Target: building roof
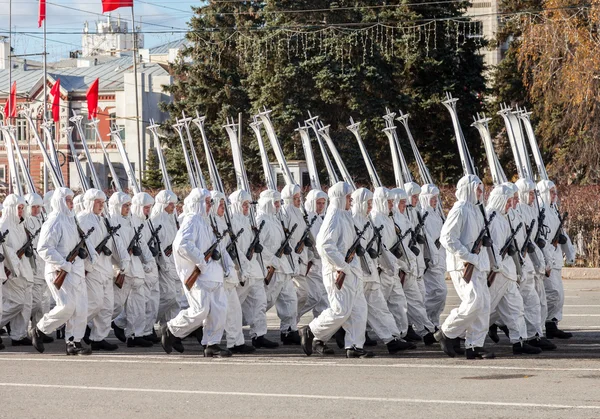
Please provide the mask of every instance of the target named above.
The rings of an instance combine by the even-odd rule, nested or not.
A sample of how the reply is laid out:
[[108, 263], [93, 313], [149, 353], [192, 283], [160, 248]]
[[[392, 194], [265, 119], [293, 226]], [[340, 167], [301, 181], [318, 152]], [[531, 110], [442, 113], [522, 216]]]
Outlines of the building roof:
[[151, 55], [158, 54], [168, 54], [170, 49], [177, 49], [182, 48], [188, 45], [188, 40], [184, 38], [178, 40], [172, 41], [164, 44], [149, 48], [149, 52]]
[[[99, 91], [124, 91], [124, 74], [132, 72], [133, 63], [130, 57], [116, 59], [95, 66], [52, 69], [47, 70], [48, 75], [54, 79], [61, 79], [61, 87], [69, 92], [85, 92], [97, 77], [99, 80]], [[43, 76], [43, 71], [38, 69], [26, 70], [13, 68], [12, 79], [17, 82], [17, 90], [19, 94], [28, 93]], [[152, 63], [138, 64], [138, 72], [143, 72], [152, 76], [169, 75], [162, 65]], [[0, 96], [8, 96], [9, 84], [8, 70], [0, 70]]]

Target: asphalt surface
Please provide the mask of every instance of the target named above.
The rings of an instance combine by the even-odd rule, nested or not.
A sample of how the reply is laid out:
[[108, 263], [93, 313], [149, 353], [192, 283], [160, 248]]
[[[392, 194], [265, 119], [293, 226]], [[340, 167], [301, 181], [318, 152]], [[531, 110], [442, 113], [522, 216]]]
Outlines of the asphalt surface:
[[[44, 354], [34, 353], [33, 348], [13, 347], [5, 336], [7, 348], [0, 353], [0, 418], [118, 418], [281, 417], [329, 418], [338, 417], [516, 418], [599, 418], [600, 412], [600, 280], [565, 280], [566, 295], [565, 314], [561, 327], [574, 332], [575, 336], [567, 341], [555, 341], [559, 350], [535, 356], [513, 356], [508, 339], [503, 336], [498, 345], [487, 344], [499, 356], [493, 360], [468, 361], [462, 358], [450, 359], [440, 351], [439, 346], [424, 347], [421, 343], [417, 349], [392, 356], [388, 355], [382, 342], [375, 349], [376, 357], [372, 359], [346, 360], [340, 350], [333, 358], [304, 357], [299, 347], [281, 347], [275, 350], [261, 350], [252, 355], [237, 356], [227, 359], [205, 359], [197, 342], [186, 340], [184, 354], [166, 355], [159, 346], [147, 349], [121, 347], [117, 353], [99, 352], [87, 357], [66, 357], [63, 342], [49, 344]], [[277, 317], [269, 312], [269, 338], [278, 340]], [[450, 291], [446, 312], [459, 302], [449, 282]]]

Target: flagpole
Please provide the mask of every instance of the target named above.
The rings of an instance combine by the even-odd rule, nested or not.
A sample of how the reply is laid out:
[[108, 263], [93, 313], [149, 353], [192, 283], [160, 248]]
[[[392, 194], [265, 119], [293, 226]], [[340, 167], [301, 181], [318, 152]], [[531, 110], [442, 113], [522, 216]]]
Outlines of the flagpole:
[[135, 96], [136, 118], [136, 129], [137, 137], [139, 172], [139, 177], [138, 179], [139, 185], [142, 185], [142, 141], [140, 133], [140, 120], [139, 107], [138, 84], [137, 61], [137, 36], [135, 28], [134, 6], [132, 1], [131, 12], [132, 19], [133, 47], [133, 56], [134, 74]]
[[8, 121], [10, 125], [10, 123], [12, 118], [10, 117], [12, 108], [11, 98], [12, 80], [12, 55], [13, 57], [12, 50], [12, 0], [9, 0], [9, 49], [8, 53], [9, 61], [9, 83], [8, 88], [9, 92], [8, 99], [8, 111], [7, 115], [9, 115]]
[[[44, 16], [43, 25], [43, 75], [44, 73], [43, 82], [43, 107], [42, 122], [45, 122], [47, 114], [47, 65], [46, 42], [46, 16]], [[43, 187], [44, 195], [48, 190], [48, 172], [47, 168], [45, 164], [43, 164]], [[45, 144], [47, 148], [46, 138], [44, 139]]]

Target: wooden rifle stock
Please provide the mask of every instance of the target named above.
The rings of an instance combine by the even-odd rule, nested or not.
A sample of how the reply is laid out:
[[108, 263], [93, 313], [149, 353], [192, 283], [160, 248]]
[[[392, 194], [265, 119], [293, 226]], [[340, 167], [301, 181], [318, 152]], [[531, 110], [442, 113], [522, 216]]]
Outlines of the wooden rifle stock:
[[405, 272], [401, 270], [399, 272], [399, 276], [402, 287], [403, 286], [405, 282], [406, 276], [406, 272]]
[[[201, 273], [199, 268], [196, 266], [193, 271], [191, 275], [186, 279], [185, 284], [186, 288], [187, 288], [189, 292], [196, 282]], [[211, 258], [213, 252], [217, 247], [221, 240], [217, 240], [204, 254], [204, 259], [207, 263]]]
[[306, 275], [304, 276], [308, 276], [309, 273], [314, 263], [311, 261], [309, 261], [307, 265]]
[[275, 272], [275, 268], [272, 266], [268, 266], [267, 269], [267, 273], [264, 279], [265, 285], [269, 285]]
[[[85, 241], [94, 230], [94, 227], [91, 227], [86, 234], [79, 229], [81, 239], [72, 251], [67, 255], [66, 260], [67, 262], [72, 263], [76, 258], [79, 254], [79, 249], [85, 246]], [[56, 277], [53, 281], [53, 283], [58, 290], [60, 290], [68, 273], [61, 269], [58, 273]]]

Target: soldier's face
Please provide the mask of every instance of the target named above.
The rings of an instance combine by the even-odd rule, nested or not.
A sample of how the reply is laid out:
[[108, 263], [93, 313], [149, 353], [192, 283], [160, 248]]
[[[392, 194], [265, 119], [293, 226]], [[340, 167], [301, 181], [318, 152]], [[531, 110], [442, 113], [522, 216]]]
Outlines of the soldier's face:
[[41, 210], [41, 206], [37, 205], [33, 205], [35, 206], [31, 206], [31, 214], [32, 216], [36, 216], [40, 214]]
[[419, 196], [415, 194], [411, 196], [411, 204], [413, 207], [417, 205]]
[[69, 195], [67, 197], [66, 195], [65, 202], [66, 204], [68, 209], [71, 210], [73, 209], [73, 197]]
[[323, 213], [325, 206], [326, 202], [325, 198], [318, 198], [316, 202], [316, 213], [320, 215]]
[[391, 199], [389, 199], [387, 200], [388, 204], [388, 210], [391, 211], [394, 205], [394, 201]]
[[208, 214], [212, 206], [211, 199], [210, 197], [207, 197], [205, 200], [206, 213]]
[[301, 204], [301, 195], [302, 194], [298, 193], [293, 196], [293, 203], [294, 207], [299, 208]]
[[346, 195], [346, 204], [345, 208], [346, 210], [350, 210], [352, 202], [352, 200], [351, 195]]
[[533, 204], [535, 197], [535, 192], [534, 190], [530, 190], [528, 194], [528, 200], [527, 204], [529, 205]]
[[439, 196], [435, 195], [430, 199], [430, 205], [432, 208], [436, 208], [438, 201], [438, 197]]
[[103, 209], [104, 201], [103, 199], [95, 199], [93, 205], [93, 213], [97, 215], [99, 215], [101, 214]]
[[367, 202], [367, 214], [369, 214], [371, 212], [372, 208], [373, 200], [371, 199], [370, 198]]
[[169, 203], [165, 208], [165, 212], [169, 214], [173, 214], [173, 213], [175, 209], [175, 204], [173, 203]]
[[21, 218], [23, 217], [24, 207], [24, 205], [20, 204], [22, 205], [18, 205], [17, 209], [18, 213], [18, 217]]
[[128, 203], [123, 204], [121, 208], [121, 215], [125, 217], [129, 215], [131, 207], [131, 202], [126, 202]]
[[242, 207], [243, 215], [246, 216], [249, 214], [250, 209], [250, 205], [249, 201], [244, 201], [242, 205]]
[[225, 209], [225, 203], [223, 199], [221, 199], [219, 203], [219, 205], [217, 209], [217, 215], [220, 217], [222, 217], [224, 213]]
[[143, 207], [143, 212], [144, 216], [148, 217], [151, 211], [152, 205], [147, 205]]
[[405, 213], [404, 212], [407, 206], [407, 200], [403, 199], [404, 200], [400, 200], [398, 204], [398, 208], [401, 213]]
[[281, 202], [279, 200], [275, 200], [274, 202], [275, 212], [278, 213], [281, 206]]

